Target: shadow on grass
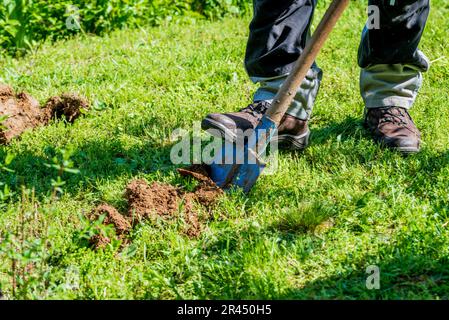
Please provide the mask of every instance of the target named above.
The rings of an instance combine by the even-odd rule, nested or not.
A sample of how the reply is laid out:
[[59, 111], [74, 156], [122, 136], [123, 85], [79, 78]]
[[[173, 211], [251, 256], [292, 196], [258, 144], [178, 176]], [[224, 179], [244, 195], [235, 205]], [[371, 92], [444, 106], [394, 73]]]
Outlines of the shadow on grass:
[[[163, 176], [177, 167], [170, 161], [170, 153], [173, 143], [165, 143], [159, 144], [149, 141], [145, 145], [127, 149], [118, 138], [96, 140], [93, 138], [77, 146], [71, 158], [74, 162], [74, 166], [81, 171], [78, 175], [63, 173], [63, 178], [66, 182], [64, 188], [67, 193], [73, 194], [80, 190], [88, 188], [94, 191], [98, 181], [111, 180], [118, 176], [127, 175], [131, 176], [136, 174], [156, 172]], [[52, 188], [50, 179], [55, 179], [57, 175], [55, 170], [49, 168], [44, 164], [52, 164], [52, 158], [59, 154], [52, 144], [43, 147], [39, 155], [34, 151], [25, 150], [17, 153], [10, 167], [14, 172], [0, 172], [0, 180], [17, 190], [24, 184], [27, 188], [34, 188], [37, 194], [48, 195]], [[321, 143], [331, 136], [335, 136], [343, 132], [348, 132], [358, 121], [353, 118], [349, 118], [341, 123], [333, 124], [328, 127], [314, 131], [315, 143]], [[140, 131], [143, 135], [145, 127], [157, 125], [158, 119], [153, 119], [148, 123], [127, 129], [137, 137]], [[5, 159], [6, 153], [3, 148], [0, 152], [0, 159]]]
[[[73, 162], [75, 168], [79, 169], [79, 174], [63, 173], [62, 178], [66, 183], [63, 188], [65, 193], [76, 194], [81, 190], [95, 191], [99, 182], [109, 181], [121, 176], [131, 176], [141, 173], [151, 173], [158, 172], [160, 176], [165, 176], [176, 167], [170, 159], [171, 142], [156, 143], [149, 141], [142, 145], [127, 147], [118, 139], [97, 139], [93, 138], [77, 145], [70, 158]], [[8, 167], [15, 172], [0, 171], [0, 180], [10, 186], [13, 190], [18, 191], [21, 186], [34, 189], [37, 195], [48, 196], [52, 189], [51, 180], [57, 178], [58, 171], [53, 168], [49, 168], [46, 164], [52, 164], [53, 157], [61, 158], [58, 150], [53, 145], [48, 145], [37, 151], [24, 150], [16, 154], [12, 163]], [[0, 159], [4, 159], [7, 155], [3, 148], [0, 152]], [[143, 136], [143, 128], [129, 128], [130, 131], [142, 129]]]
[[[217, 296], [207, 296], [203, 298], [238, 299], [449, 299], [449, 258], [445, 253], [445, 240], [432, 240], [435, 236], [433, 232], [397, 234], [398, 241], [387, 242], [379, 248], [378, 252], [352, 259], [348, 256], [344, 262], [336, 262], [343, 271], [332, 276], [313, 280], [300, 287], [293, 287], [279, 291], [279, 275], [274, 269], [259, 276], [247, 273], [249, 267], [256, 267], [262, 260], [264, 264], [260, 269], [265, 269], [273, 246], [277, 246], [288, 252], [292, 250], [296, 252], [297, 269], [301, 269], [301, 264], [311, 258], [312, 252], [319, 255], [320, 242], [308, 241], [309, 249], [298, 251], [297, 242], [306, 243], [301, 238], [310, 236], [310, 230], [304, 229], [295, 230], [278, 228], [278, 221], [264, 228], [260, 229], [249, 227], [243, 230], [223, 229], [217, 239], [208, 243], [203, 249], [208, 258], [205, 263], [214, 265], [219, 271], [223, 261], [227, 261], [226, 270], [218, 275], [208, 273], [204, 275], [211, 281], [234, 283], [239, 278], [238, 285], [227, 285], [221, 289]], [[370, 265], [380, 268], [379, 289], [367, 289], [367, 281], [372, 272], [366, 270]], [[289, 275], [290, 280], [295, 275]], [[276, 244], [272, 243], [276, 239]]]
[[[403, 242], [396, 244], [386, 244], [388, 252], [395, 252], [393, 256], [379, 262], [374, 262], [380, 257], [364, 257], [362, 261], [348, 261], [348, 268], [353, 270], [339, 275], [312, 281], [300, 288], [292, 288], [274, 299], [449, 299], [449, 271], [448, 266], [449, 258], [440, 254], [442, 247], [437, 245], [431, 248], [427, 247], [424, 253], [420, 253], [415, 250], [411, 250], [410, 244], [418, 240], [413, 237], [407, 237]], [[367, 289], [367, 281], [372, 272], [366, 269], [370, 265], [377, 266], [379, 270], [379, 289]]]
[[[70, 174], [64, 173], [63, 178], [66, 182], [64, 188], [66, 193], [77, 194], [81, 190], [87, 190], [95, 192], [99, 182], [111, 180], [123, 175], [131, 177], [137, 174], [157, 173], [161, 177], [170, 175], [177, 166], [170, 161], [170, 153], [173, 143], [156, 143], [150, 140], [144, 144], [129, 148], [124, 146], [120, 139], [97, 139], [93, 138], [80, 144], [74, 152], [72, 159], [76, 167], [80, 169], [80, 174]], [[38, 155], [34, 152], [25, 150], [18, 153], [10, 167], [15, 172], [11, 173], [0, 171], [0, 180], [17, 190], [23, 185], [35, 189], [36, 193], [44, 196], [52, 192], [51, 179], [56, 179], [56, 171], [46, 166], [57, 153], [53, 146], [47, 145], [41, 151], [45, 156]], [[438, 154], [430, 153], [426, 150], [414, 157], [420, 160], [412, 164], [404, 163], [408, 170], [407, 174], [412, 182], [413, 189], [423, 193], [423, 179], [436, 180], [435, 173], [449, 165], [449, 157], [448, 152]], [[370, 135], [363, 127], [362, 122], [359, 118], [348, 117], [342, 121], [330, 124], [325, 127], [312, 130], [312, 144], [323, 144], [330, 140], [334, 140], [338, 138], [340, 142], [359, 139]], [[157, 127], [160, 119], [154, 118], [145, 123], [127, 129], [132, 135], [137, 136], [143, 135], [147, 127]], [[371, 154], [368, 160], [363, 158], [364, 149], [354, 151], [359, 155], [346, 160], [359, 164], [373, 160]], [[250, 195], [247, 203], [250, 207], [258, 201], [257, 197]], [[281, 196], [289, 196], [290, 190], [279, 190]], [[0, 159], [5, 158], [5, 151], [3, 148], [0, 152]], [[303, 152], [297, 152], [298, 156], [304, 156]], [[290, 151], [282, 151], [281, 155], [286, 153]]]
[[[369, 133], [365, 129], [363, 125], [363, 121], [359, 118], [354, 117], [346, 117], [343, 121], [339, 122], [333, 122], [326, 126], [316, 129], [311, 129], [311, 144], [321, 144], [325, 143], [330, 140], [334, 140], [338, 137], [341, 142], [352, 139], [357, 138], [366, 137], [370, 137]], [[313, 118], [311, 122], [313, 125]]]

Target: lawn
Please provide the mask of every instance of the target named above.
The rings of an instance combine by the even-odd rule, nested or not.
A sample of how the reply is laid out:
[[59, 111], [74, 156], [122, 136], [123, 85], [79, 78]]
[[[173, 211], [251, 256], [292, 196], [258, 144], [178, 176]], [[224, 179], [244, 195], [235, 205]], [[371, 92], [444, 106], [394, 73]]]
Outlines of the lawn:
[[[71, 126], [60, 120], [27, 133], [9, 145], [0, 147], [1, 180], [0, 207], [0, 290], [6, 298], [73, 299], [203, 299], [449, 299], [449, 98], [449, 45], [447, 41], [449, 6], [445, 0], [433, 0], [433, 8], [421, 47], [433, 63], [415, 106], [411, 113], [423, 135], [422, 153], [406, 157], [374, 145], [362, 124], [363, 104], [358, 91], [357, 47], [365, 17], [363, 2], [353, 2], [317, 61], [326, 74], [311, 122], [312, 138], [310, 147], [302, 153], [282, 152], [279, 159], [279, 168], [274, 174], [263, 176], [248, 196], [235, 192], [225, 195], [210, 212], [202, 211], [203, 233], [197, 238], [190, 238], [181, 232], [184, 223], [181, 213], [178, 219], [143, 222], [134, 228], [128, 244], [113, 243], [103, 250], [92, 250], [82, 241], [93, 226], [84, 216], [103, 201], [124, 209], [123, 191], [128, 182], [136, 177], [191, 188], [194, 183], [181, 178], [170, 161], [171, 133], [177, 128], [192, 130], [193, 124], [212, 111], [232, 111], [247, 105], [256, 88], [248, 79], [242, 63], [250, 17], [225, 19], [213, 22], [181, 18], [159, 27], [117, 31], [103, 37], [85, 35], [53, 44], [48, 43], [21, 59], [0, 57], [0, 81], [29, 92], [43, 103], [50, 96], [68, 91], [87, 96], [93, 109]], [[373, 265], [380, 269], [380, 289], [367, 290], [367, 267]], [[61, 163], [80, 172], [61, 173], [47, 164]], [[328, 1], [320, 3], [315, 21], [319, 20]]]

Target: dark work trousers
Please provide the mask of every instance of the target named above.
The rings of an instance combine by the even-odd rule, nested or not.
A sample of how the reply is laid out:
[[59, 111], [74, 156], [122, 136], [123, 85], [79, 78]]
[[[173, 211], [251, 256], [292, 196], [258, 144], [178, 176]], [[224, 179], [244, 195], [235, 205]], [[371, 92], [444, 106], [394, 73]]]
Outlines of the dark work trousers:
[[[366, 108], [373, 108], [391, 106], [410, 108], [413, 104], [422, 82], [422, 72], [427, 71], [430, 65], [426, 57], [418, 48], [425, 26], [430, 9], [429, 0], [368, 0], [368, 21], [363, 30], [358, 55], [358, 63], [361, 68], [360, 89]], [[310, 37], [310, 27], [316, 6], [317, 0], [253, 0], [254, 16], [251, 24], [245, 59], [245, 67], [252, 81], [261, 84], [254, 97], [254, 101], [266, 100], [270, 101], [274, 96], [303, 50], [307, 41]], [[314, 63], [287, 113], [302, 119], [309, 119], [319, 88], [322, 77], [322, 70]]]

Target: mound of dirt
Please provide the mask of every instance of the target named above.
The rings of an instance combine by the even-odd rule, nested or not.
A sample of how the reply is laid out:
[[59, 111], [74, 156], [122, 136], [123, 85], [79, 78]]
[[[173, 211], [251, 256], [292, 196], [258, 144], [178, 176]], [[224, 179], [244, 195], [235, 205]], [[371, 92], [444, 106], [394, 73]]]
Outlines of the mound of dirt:
[[72, 123], [78, 118], [82, 115], [83, 110], [87, 110], [89, 108], [89, 104], [86, 99], [80, 97], [76, 95], [69, 93], [65, 93], [60, 96], [51, 97], [47, 102], [44, 107], [42, 111], [41, 117], [41, 121], [46, 123], [54, 118], [58, 119], [64, 117], [68, 122]]
[[205, 183], [211, 185], [215, 185], [215, 184], [211, 179], [209, 176], [209, 173], [206, 166], [200, 164], [196, 164], [194, 165], [189, 166], [191, 167], [183, 168], [178, 168], [177, 171], [182, 175], [180, 176], [191, 177], [202, 183]]
[[187, 177], [191, 177], [201, 182], [194, 192], [194, 199], [203, 206], [208, 207], [214, 204], [218, 197], [219, 197], [224, 193], [212, 180], [209, 176], [206, 166], [202, 165], [193, 165], [187, 168], [181, 168], [177, 171], [183, 176]]
[[111, 239], [102, 235], [98, 234], [93, 236], [92, 236], [89, 241], [92, 246], [96, 249], [105, 248], [110, 242], [111, 244]]
[[[107, 214], [103, 224], [111, 224], [115, 226], [116, 232], [119, 237], [127, 234], [132, 226], [144, 219], [151, 219], [157, 217], [168, 219], [176, 218], [176, 214], [181, 214], [186, 224], [186, 228], [184, 232], [189, 238], [197, 238], [201, 233], [201, 225], [198, 213], [195, 209], [195, 205], [200, 205], [209, 209], [224, 192], [209, 178], [207, 171], [203, 166], [196, 165], [186, 168], [177, 170], [183, 177], [191, 177], [200, 182], [193, 192], [185, 192], [171, 185], [153, 182], [150, 186], [145, 180], [139, 179], [131, 181], [127, 187], [124, 194], [128, 204], [128, 210], [123, 216], [114, 208], [108, 205], [104, 204], [96, 208], [90, 215], [91, 219], [97, 219], [102, 214]], [[110, 239], [102, 238], [97, 236], [90, 241], [98, 248], [105, 245], [110, 242]]]
[[4, 144], [8, 143], [14, 138], [19, 136], [25, 131], [41, 125], [46, 125], [51, 119], [64, 117], [68, 122], [72, 122], [82, 114], [83, 110], [87, 110], [89, 107], [88, 101], [73, 94], [64, 94], [59, 97], [53, 97], [48, 100], [44, 107], [40, 107], [39, 102], [31, 96], [24, 92], [16, 94], [10, 86], [0, 84], [0, 117], [6, 117], [0, 129], [0, 143]]
[[198, 214], [194, 210], [194, 202], [206, 208], [209, 208], [216, 202], [218, 198], [224, 194], [223, 190], [218, 187], [211, 179], [207, 170], [207, 167], [203, 165], [193, 165], [187, 168], [183, 168], [177, 169], [181, 176], [190, 177], [200, 182], [194, 192], [186, 194], [184, 197], [185, 203], [185, 219], [189, 226], [190, 227], [186, 230], [186, 234], [191, 237], [198, 237], [201, 232], [201, 224], [199, 223]]
[[40, 115], [41, 111], [39, 102], [29, 95], [25, 93], [15, 94], [10, 86], [0, 85], [0, 117], [7, 117], [2, 123], [2, 128], [0, 128], [0, 143], [7, 143], [15, 137], [21, 135], [26, 129], [37, 127], [40, 123]]
[[[104, 215], [105, 217], [102, 224], [108, 225], [112, 224], [115, 228], [115, 232], [120, 238], [124, 238], [129, 232], [131, 228], [130, 222], [113, 207], [109, 205], [105, 204], [101, 204], [93, 210], [90, 214], [90, 220], [97, 220], [100, 216]], [[90, 243], [96, 248], [103, 248], [112, 241], [107, 236], [99, 235], [95, 235], [90, 239]]]
[[199, 220], [198, 213], [194, 211], [195, 194], [191, 193], [187, 193], [183, 198], [184, 212], [184, 219], [187, 226], [185, 233], [188, 237], [193, 238], [198, 237], [201, 233], [201, 226]]
[[129, 208], [128, 211], [128, 216], [139, 220], [145, 218], [150, 218], [156, 216], [171, 216], [179, 209], [179, 198], [178, 189], [170, 185], [154, 182], [149, 186], [146, 181], [139, 179], [131, 182], [127, 187], [125, 193], [125, 198], [127, 199]]
[[103, 222], [107, 225], [111, 224], [115, 227], [117, 235], [123, 235], [127, 234], [130, 230], [131, 226], [130, 222], [113, 207], [106, 204], [102, 204], [93, 210], [91, 214], [91, 219], [98, 219], [101, 215], [105, 215]]

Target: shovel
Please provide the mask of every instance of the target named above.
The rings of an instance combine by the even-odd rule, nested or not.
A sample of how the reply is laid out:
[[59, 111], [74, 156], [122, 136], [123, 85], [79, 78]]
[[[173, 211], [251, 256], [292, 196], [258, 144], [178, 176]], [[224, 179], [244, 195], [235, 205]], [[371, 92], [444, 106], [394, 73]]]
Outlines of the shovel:
[[220, 187], [224, 189], [235, 187], [241, 188], [245, 193], [249, 192], [266, 166], [262, 156], [265, 152], [273, 137], [276, 133], [281, 120], [289, 107], [297, 91], [316, 58], [318, 54], [332, 30], [348, 5], [350, 0], [333, 0], [323, 18], [312, 37], [308, 42], [302, 54], [295, 64], [293, 69], [282, 85], [269, 108], [256, 127], [249, 136], [238, 139], [239, 141], [231, 143], [226, 142], [222, 147], [220, 153], [216, 154], [209, 166], [209, 173], [212, 180]]

